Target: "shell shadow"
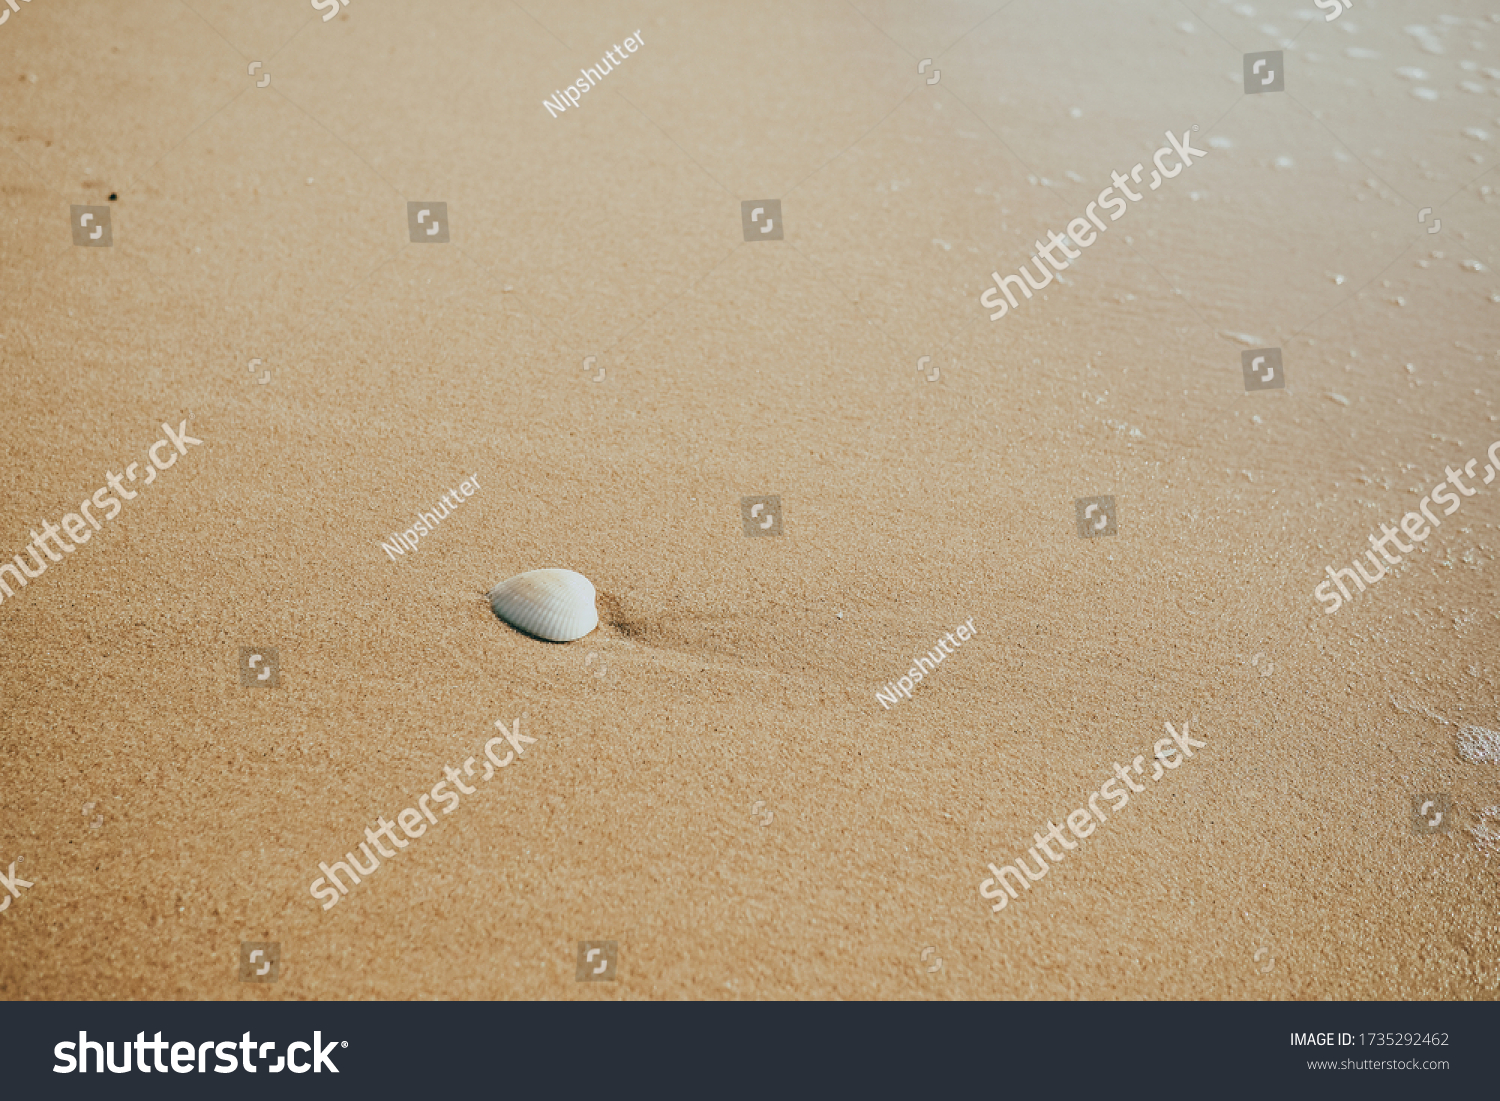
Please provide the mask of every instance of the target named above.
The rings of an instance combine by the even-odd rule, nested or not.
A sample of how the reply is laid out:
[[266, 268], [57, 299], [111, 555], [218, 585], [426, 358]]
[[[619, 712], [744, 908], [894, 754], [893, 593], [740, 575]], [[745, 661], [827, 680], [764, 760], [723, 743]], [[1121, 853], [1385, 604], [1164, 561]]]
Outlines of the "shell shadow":
[[601, 628], [608, 628], [608, 633], [633, 641], [648, 644], [654, 640], [660, 640], [666, 635], [665, 622], [661, 617], [649, 615], [628, 609], [622, 601], [610, 594], [597, 592], [596, 602]]

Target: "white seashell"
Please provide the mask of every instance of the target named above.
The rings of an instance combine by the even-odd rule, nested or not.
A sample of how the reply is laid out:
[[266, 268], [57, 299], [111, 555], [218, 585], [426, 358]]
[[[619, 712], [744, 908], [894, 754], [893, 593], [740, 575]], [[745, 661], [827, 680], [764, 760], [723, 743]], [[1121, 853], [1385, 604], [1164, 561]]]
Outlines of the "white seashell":
[[553, 642], [571, 642], [588, 634], [598, 626], [599, 620], [595, 604], [596, 590], [588, 579], [573, 571], [562, 569], [537, 569], [515, 576], [495, 586], [488, 595], [495, 615], [520, 631]]

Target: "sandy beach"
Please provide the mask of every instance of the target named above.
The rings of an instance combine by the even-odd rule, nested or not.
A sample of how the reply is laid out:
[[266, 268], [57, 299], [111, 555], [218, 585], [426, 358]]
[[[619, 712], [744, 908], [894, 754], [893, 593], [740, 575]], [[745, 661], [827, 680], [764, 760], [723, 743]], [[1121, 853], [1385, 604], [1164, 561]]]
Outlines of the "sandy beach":
[[[724, 3], [29, 0], [0, 23], [0, 417], [0, 998], [23, 999], [1496, 999], [1500, 988], [1500, 299], [1500, 18], [1483, 5], [1356, 0], [1333, 19], [1313, 1]], [[566, 645], [535, 640], [495, 618], [485, 594], [503, 579], [544, 566], [579, 571], [598, 589], [599, 628]]]

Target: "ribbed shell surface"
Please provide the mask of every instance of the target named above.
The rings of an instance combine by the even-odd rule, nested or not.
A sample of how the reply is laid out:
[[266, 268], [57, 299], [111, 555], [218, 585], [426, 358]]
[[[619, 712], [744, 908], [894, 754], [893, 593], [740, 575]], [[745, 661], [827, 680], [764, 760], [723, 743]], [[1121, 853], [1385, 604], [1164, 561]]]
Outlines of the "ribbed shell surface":
[[576, 572], [564, 569], [537, 569], [511, 578], [497, 585], [489, 594], [492, 609], [499, 618], [519, 630], [539, 638], [556, 642], [571, 642], [586, 635], [597, 627], [596, 590], [589, 580]]

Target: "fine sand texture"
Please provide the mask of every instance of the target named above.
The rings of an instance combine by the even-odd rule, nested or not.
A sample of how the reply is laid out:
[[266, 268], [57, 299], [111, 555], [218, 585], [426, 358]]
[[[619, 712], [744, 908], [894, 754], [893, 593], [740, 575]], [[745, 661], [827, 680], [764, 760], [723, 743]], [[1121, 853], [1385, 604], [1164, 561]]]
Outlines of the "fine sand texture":
[[[324, 14], [307, 0], [29, 0], [0, 24], [0, 562], [48, 568], [0, 600], [1, 996], [8, 999], [1494, 999], [1500, 991], [1500, 767], [1482, 733], [1500, 728], [1500, 479], [1500, 279], [1500, 27], [1487, 4], [1358, 0], [1331, 22], [1312, 1], [352, 1]], [[485, 594], [502, 579], [545, 566], [582, 572], [599, 590], [599, 629], [568, 645], [527, 638], [493, 616]], [[1047, 875], [996, 899], [990, 867], [1036, 855]], [[1375, 578], [1333, 610], [1329, 575], [1360, 560]], [[1063, 271], [1030, 260], [1052, 231], [1075, 242]], [[320, 870], [352, 855], [368, 872], [341, 895]], [[990, 319], [1023, 265], [1043, 287]], [[1166, 723], [1202, 746], [1174, 753]]]

